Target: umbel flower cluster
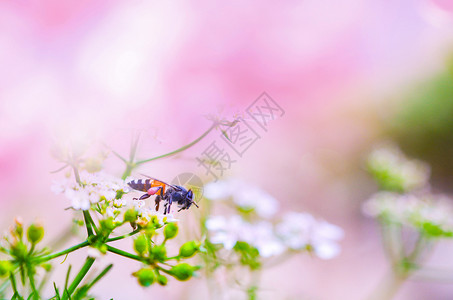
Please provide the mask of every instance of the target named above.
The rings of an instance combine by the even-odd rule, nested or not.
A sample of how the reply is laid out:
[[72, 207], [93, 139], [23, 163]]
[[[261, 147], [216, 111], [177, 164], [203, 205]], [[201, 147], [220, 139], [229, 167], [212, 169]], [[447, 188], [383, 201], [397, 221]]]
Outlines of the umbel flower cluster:
[[[80, 299], [87, 296], [90, 289], [97, 281], [109, 271], [112, 266], [108, 267], [94, 280], [79, 287], [81, 281], [97, 258], [110, 252], [128, 259], [138, 261], [143, 266], [133, 273], [141, 286], [149, 286], [155, 282], [161, 285], [166, 285], [169, 277], [184, 281], [190, 279], [198, 268], [182, 261], [195, 255], [200, 250], [200, 242], [192, 240], [182, 244], [178, 253], [167, 254], [167, 242], [177, 236], [179, 227], [177, 221], [170, 216], [157, 215], [151, 208], [145, 206], [143, 201], [127, 200], [125, 196], [128, 190], [126, 182], [101, 172], [93, 173], [82, 171], [76, 175], [75, 185], [71, 180], [71, 176], [52, 185], [53, 192], [62, 193], [70, 200], [72, 210], [82, 211], [84, 221], [80, 225], [86, 225], [87, 238], [84, 242], [59, 252], [53, 253], [47, 248], [38, 248], [37, 244], [41, 241], [44, 235], [44, 228], [39, 224], [31, 224], [26, 230], [19, 220], [10, 231], [10, 236], [5, 238], [5, 245], [0, 248], [10, 259], [0, 261], [0, 276], [7, 276], [12, 283], [13, 297], [20, 297], [16, 284], [16, 273], [19, 272], [22, 284], [31, 288], [30, 298], [39, 298], [38, 282], [42, 285], [44, 278], [38, 276], [37, 268], [49, 271], [51, 267], [49, 263], [52, 259], [65, 255], [84, 247], [88, 248], [86, 262], [71, 283], [69, 279], [70, 267], [64, 287], [59, 288], [55, 285], [55, 298]], [[117, 248], [111, 245], [116, 241], [129, 237], [133, 240], [134, 254]], [[130, 232], [119, 236], [115, 233], [121, 227], [130, 228]], [[23, 238], [25, 230], [27, 239]]]
[[229, 216], [218, 215], [209, 217], [206, 222], [206, 227], [209, 231], [211, 244], [222, 244], [225, 249], [231, 250], [238, 241], [245, 242], [256, 248], [262, 257], [276, 256], [292, 250], [301, 251], [309, 251], [323, 259], [329, 259], [335, 257], [340, 251], [339, 241], [343, 236], [343, 230], [339, 227], [322, 220], [318, 220], [308, 213], [294, 212], [284, 213], [280, 218], [276, 218], [279, 207], [278, 201], [268, 193], [252, 185], [234, 179], [212, 182], [205, 186], [204, 196], [212, 201], [229, 203], [240, 213]]
[[[387, 285], [379, 288], [373, 299], [391, 299], [403, 282], [416, 275], [421, 279], [428, 278], [432, 279], [432, 275], [424, 274], [433, 267], [426, 266], [425, 258], [432, 250], [435, 243], [442, 239], [448, 239], [453, 237], [453, 213], [452, 200], [446, 195], [432, 193], [428, 180], [430, 173], [428, 165], [420, 161], [408, 158], [396, 147], [391, 145], [375, 149], [371, 154], [367, 162], [367, 168], [381, 190], [371, 196], [363, 205], [363, 212], [367, 215], [376, 219], [381, 227], [382, 241], [390, 266], [392, 274], [386, 278]], [[435, 278], [442, 279], [442, 274]]]
[[429, 169], [428, 165], [420, 161], [406, 158], [400, 150], [394, 146], [387, 146], [383, 148], [378, 148], [372, 152], [368, 160], [368, 169], [382, 190], [372, 196], [363, 206], [363, 210], [366, 215], [377, 218], [382, 222], [388, 224], [392, 223], [406, 226], [416, 230], [425, 237], [453, 237], [453, 208], [451, 205], [451, 199], [447, 196], [434, 194], [430, 192], [429, 179]]
[[[234, 269], [238, 267], [248, 268], [252, 273], [250, 282], [236, 287], [247, 292], [250, 298], [256, 297], [258, 289], [258, 280], [256, 275], [262, 268], [273, 266], [275, 261], [281, 261], [301, 252], [311, 253], [322, 259], [331, 259], [338, 255], [340, 251], [339, 241], [343, 238], [344, 234], [343, 230], [337, 226], [316, 218], [306, 212], [293, 212], [279, 213], [279, 202], [267, 192], [253, 185], [234, 179], [226, 179], [206, 184], [204, 191], [204, 197], [208, 200], [211, 210], [207, 215], [203, 224], [207, 237], [205, 244], [207, 252], [202, 254], [206, 257], [207, 270], [213, 272], [221, 266], [212, 261], [222, 261], [223, 265], [227, 266], [227, 276], [235, 276]], [[233, 282], [243, 282], [245, 281], [233, 278]]]

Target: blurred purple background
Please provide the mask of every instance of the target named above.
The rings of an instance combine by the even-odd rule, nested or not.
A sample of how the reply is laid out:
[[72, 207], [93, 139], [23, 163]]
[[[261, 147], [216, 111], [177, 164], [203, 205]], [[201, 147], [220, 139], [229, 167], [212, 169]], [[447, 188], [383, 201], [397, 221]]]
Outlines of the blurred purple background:
[[[0, 2], [0, 214], [0, 228], [6, 229], [17, 214], [29, 222], [40, 217], [48, 230], [47, 240], [71, 222], [72, 212], [62, 210], [69, 205], [65, 198], [50, 193], [50, 183], [63, 175], [49, 173], [61, 166], [50, 154], [52, 144], [74, 139], [89, 144], [104, 143], [126, 156], [133, 132], [142, 131], [138, 157], [147, 158], [161, 154], [192, 141], [212, 125], [205, 115], [229, 117], [242, 112], [265, 90], [286, 112], [284, 116], [270, 124], [268, 132], [260, 132], [262, 137], [232, 167], [228, 174], [260, 185], [280, 200], [284, 209], [310, 212], [344, 228], [346, 233], [341, 256], [331, 261], [320, 261], [303, 254], [265, 273], [262, 286], [267, 287], [263, 297], [272, 299], [362, 299], [371, 292], [388, 268], [380, 245], [378, 228], [375, 222], [361, 216], [360, 205], [376, 188], [363, 170], [362, 159], [368, 149], [383, 137], [382, 126], [403, 98], [398, 96], [419, 82], [446, 71], [453, 38], [453, 6], [451, 1], [408, 0], [388, 1], [280, 1], [220, 2], [204, 1], [175, 2], [139, 1], [4, 1]], [[101, 297], [146, 299], [151, 295], [190, 299], [207, 298], [203, 280], [186, 283], [171, 283], [169, 287], [140, 288], [129, 274], [137, 268], [109, 254], [103, 263], [115, 260], [119, 264], [94, 291]], [[177, 157], [145, 165], [140, 171], [167, 180], [182, 172], [189, 171], [203, 174], [195, 159], [212, 141], [220, 139], [218, 132], [213, 132], [203, 142]], [[396, 299], [448, 299], [453, 287], [437, 283], [408, 282]], [[453, 266], [447, 255], [451, 245], [444, 245], [432, 258], [434, 263]], [[120, 176], [123, 166], [111, 155], [106, 162], [106, 169]], [[71, 262], [77, 264], [77, 254]]]

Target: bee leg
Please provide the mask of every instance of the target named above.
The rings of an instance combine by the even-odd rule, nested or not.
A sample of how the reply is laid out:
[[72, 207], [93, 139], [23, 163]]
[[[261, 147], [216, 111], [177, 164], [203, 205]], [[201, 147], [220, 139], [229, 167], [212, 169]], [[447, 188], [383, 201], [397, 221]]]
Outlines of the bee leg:
[[171, 213], [171, 210], [170, 212], [172, 203], [172, 199], [173, 198], [169, 197], [168, 202], [168, 206], [167, 213]]
[[143, 200], [148, 198], [151, 196], [148, 194], [143, 194], [139, 199], [139, 200]]
[[155, 210], [157, 211], [159, 210], [159, 206], [160, 202], [162, 199], [163, 198], [159, 195], [157, 195], [155, 199]]

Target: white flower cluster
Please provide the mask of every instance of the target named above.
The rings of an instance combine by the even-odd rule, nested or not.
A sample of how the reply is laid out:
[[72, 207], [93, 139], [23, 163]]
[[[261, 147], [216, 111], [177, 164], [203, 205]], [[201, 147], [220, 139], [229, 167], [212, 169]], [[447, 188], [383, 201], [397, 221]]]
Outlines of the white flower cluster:
[[258, 216], [264, 218], [270, 218], [274, 216], [278, 210], [279, 204], [277, 200], [268, 193], [257, 187], [246, 184], [238, 180], [231, 179], [208, 183], [204, 188], [204, 195], [207, 199], [216, 201], [221, 200], [232, 200], [236, 206], [244, 210], [254, 210]]
[[294, 250], [306, 249], [309, 246], [317, 256], [323, 259], [330, 259], [338, 255], [341, 249], [338, 243], [344, 236], [344, 231], [339, 227], [323, 220], [318, 220], [308, 213], [290, 212], [286, 214], [281, 222], [277, 224], [276, 229], [277, 236], [280, 236], [287, 247]]
[[231, 250], [238, 241], [246, 242], [257, 248], [261, 257], [277, 256], [288, 250], [311, 250], [319, 257], [323, 259], [331, 259], [340, 253], [340, 247], [337, 242], [342, 239], [344, 234], [342, 229], [327, 222], [316, 220], [311, 214], [291, 212], [287, 213], [280, 221], [275, 224], [268, 220], [263, 220], [274, 216], [278, 210], [278, 202], [270, 195], [256, 187], [250, 186], [235, 180], [228, 180], [208, 184], [205, 188], [204, 193], [205, 197], [212, 200], [230, 200], [241, 209], [253, 209], [261, 219], [254, 222], [245, 221], [240, 215], [233, 215], [229, 217], [221, 216], [212, 216], [207, 219], [206, 226], [210, 234], [210, 241], [215, 244], [222, 244], [225, 249]]
[[424, 187], [428, 182], [430, 174], [430, 169], [428, 165], [418, 160], [409, 160], [396, 146], [388, 145], [376, 149], [372, 151], [368, 159], [368, 166], [372, 173], [377, 174], [385, 174], [385, 180], [391, 180], [398, 181], [401, 185], [404, 191], [409, 191]]
[[57, 194], [63, 193], [71, 202], [72, 209], [81, 210], [88, 210], [92, 204], [97, 203], [102, 200], [112, 201], [115, 208], [121, 207], [126, 204], [123, 200], [115, 199], [118, 192], [122, 192], [126, 193], [130, 190], [125, 181], [122, 180], [107, 174], [103, 172], [91, 173], [84, 171], [80, 171], [80, 177], [81, 185], [71, 178], [67, 178], [63, 180], [56, 182], [51, 186], [51, 190]]
[[448, 203], [452, 202], [445, 196], [435, 196], [431, 195], [419, 196], [408, 194], [403, 195], [389, 192], [381, 192], [376, 194], [363, 204], [363, 211], [367, 216], [384, 218], [384, 220], [414, 227], [424, 226], [426, 224], [432, 224], [441, 228], [446, 232], [453, 232], [453, 207]]
[[230, 250], [233, 248], [238, 241], [243, 241], [252, 245], [258, 249], [261, 256], [268, 257], [281, 254], [286, 250], [283, 243], [281, 241], [274, 233], [272, 223], [266, 221], [262, 221], [255, 223], [251, 223], [244, 221], [239, 215], [234, 215], [229, 217], [221, 216], [211, 216], [206, 222], [206, 226], [211, 234], [210, 241], [215, 244], [222, 244], [225, 249]]
[[133, 207], [136, 210], [138, 214], [138, 218], [137, 223], [143, 222], [144, 223], [150, 222], [153, 216], [157, 216], [158, 219], [160, 224], [162, 225], [166, 222], [175, 222], [179, 221], [178, 219], [174, 218], [174, 214], [167, 214], [165, 215], [161, 213], [156, 212], [155, 208], [148, 206], [146, 206], [146, 202], [143, 200], [133, 200], [132, 203], [133, 204], [129, 207]]

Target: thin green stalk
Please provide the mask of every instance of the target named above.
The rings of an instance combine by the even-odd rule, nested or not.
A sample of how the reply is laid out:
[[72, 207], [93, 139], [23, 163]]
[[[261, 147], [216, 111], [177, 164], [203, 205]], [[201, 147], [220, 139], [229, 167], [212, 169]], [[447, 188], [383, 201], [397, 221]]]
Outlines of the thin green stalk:
[[123, 180], [127, 178], [127, 177], [131, 175], [132, 170], [135, 168], [135, 164], [132, 164], [127, 162], [126, 165], [127, 163], [126, 169], [122, 175], [122, 177], [121, 177]]
[[18, 294], [16, 295], [20, 294], [18, 293], [15, 279], [14, 275], [11, 271], [10, 274], [10, 278], [11, 284], [14, 294]]
[[82, 185], [82, 182], [81, 182], [79, 173], [77, 168], [73, 163], [72, 165], [74, 174], [76, 181], [79, 185]]
[[38, 295], [38, 292], [37, 292], [34, 280], [34, 275], [29, 267], [28, 266], [27, 271], [28, 275], [30, 284], [31, 287], [34, 295], [33, 299], [37, 299]]
[[[93, 228], [97, 235], [99, 235], [99, 233], [98, 228], [97, 228], [95, 223], [91, 216], [90, 212], [87, 209], [86, 213], [87, 211], [87, 218], [90, 223], [91, 227]], [[85, 211], [84, 212], [85, 214]]]
[[69, 248], [56, 253], [43, 256], [37, 257], [37, 259], [39, 262], [43, 262], [65, 255], [81, 248], [85, 247], [89, 245], [89, 241], [85, 241], [81, 243], [76, 245]]
[[167, 274], [173, 276], [173, 273], [168, 270], [165, 269], [159, 266], [157, 266], [158, 270], [162, 271]]
[[111, 238], [106, 240], [106, 242], [111, 242], [123, 239], [130, 236], [134, 235], [140, 232], [140, 229], [137, 229], [127, 234], [120, 236]]
[[218, 122], [214, 122], [208, 130], [206, 131], [199, 137], [190, 143], [171, 152], [155, 157], [148, 159], [137, 161], [135, 164], [136, 166], [152, 161], [170, 156], [174, 155], [187, 149], [193, 146], [199, 142], [205, 137], [214, 129], [218, 126]]
[[133, 254], [127, 252], [116, 248], [111, 246], [107, 245], [107, 250], [113, 253], [129, 258], [139, 261], [143, 262], [144, 260], [143, 258]]
[[134, 161], [138, 144], [140, 137], [140, 132], [138, 132], [136, 137], [135, 140], [132, 141], [131, 146], [129, 161], [131, 164]]
[[70, 165], [68, 164], [70, 163], [66, 163], [65, 165], [57, 169], [58, 170], [50, 171], [50, 173], [54, 174], [52, 173], [57, 173], [61, 171]]
[[88, 290], [97, 282], [104, 276], [108, 273], [113, 266], [113, 264], [110, 264], [89, 284], [88, 283], [87, 290]]
[[68, 286], [70, 273], [72, 268], [72, 265], [69, 265], [66, 276], [65, 281], [64, 289], [67, 290]]
[[95, 260], [95, 259], [91, 257], [88, 257], [85, 262], [81, 269], [74, 279], [68, 290], [70, 296], [73, 293], [84, 277], [86, 275], [93, 264]]
[[90, 236], [94, 235], [93, 232], [93, 230], [91, 226], [89, 212], [85, 210], [83, 212], [84, 220], [86, 227], [87, 231], [87, 235]]

